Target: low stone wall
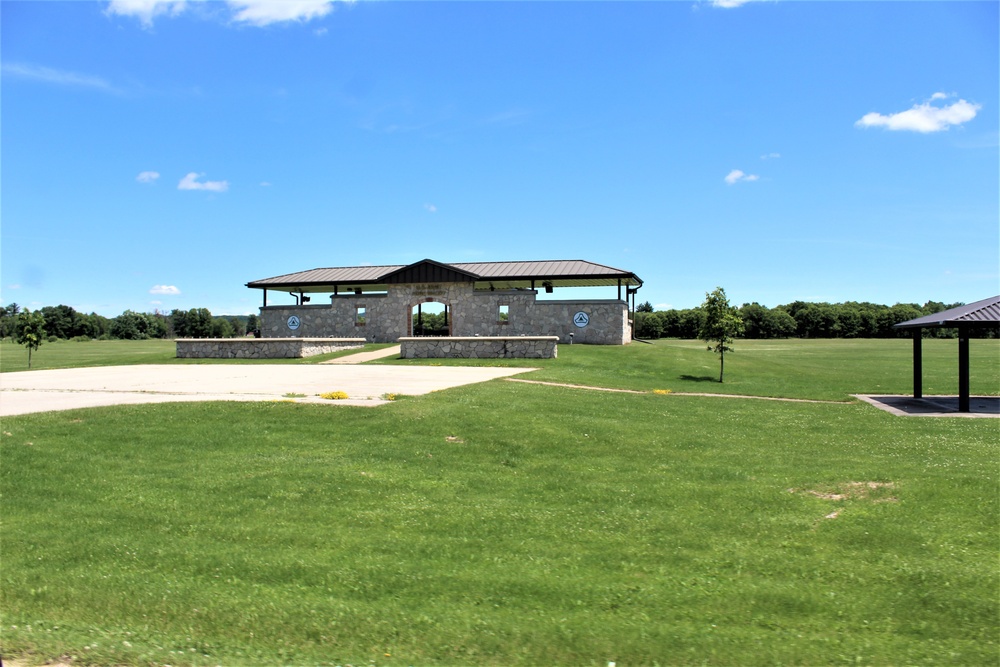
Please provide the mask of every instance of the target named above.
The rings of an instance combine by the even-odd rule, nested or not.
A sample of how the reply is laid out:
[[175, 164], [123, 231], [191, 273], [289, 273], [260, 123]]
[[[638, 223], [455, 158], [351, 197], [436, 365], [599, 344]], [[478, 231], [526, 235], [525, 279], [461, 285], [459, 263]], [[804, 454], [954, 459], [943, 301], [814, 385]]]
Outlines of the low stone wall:
[[249, 359], [295, 358], [303, 358], [347, 349], [360, 348], [365, 344], [365, 338], [248, 338], [206, 339], [176, 339], [176, 358], [226, 358]]
[[420, 358], [522, 358], [537, 359], [557, 357], [558, 336], [524, 336], [510, 337], [490, 336], [488, 337], [404, 337], [399, 339], [401, 347], [401, 357], [409, 359]]

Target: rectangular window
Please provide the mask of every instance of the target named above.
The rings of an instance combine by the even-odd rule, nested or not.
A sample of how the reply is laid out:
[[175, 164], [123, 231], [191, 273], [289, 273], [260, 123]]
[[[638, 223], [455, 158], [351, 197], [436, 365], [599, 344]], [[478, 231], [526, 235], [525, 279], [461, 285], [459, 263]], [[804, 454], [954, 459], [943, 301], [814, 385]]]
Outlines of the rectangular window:
[[366, 305], [357, 305], [356, 307], [356, 311], [355, 326], [364, 326], [366, 322]]
[[508, 324], [509, 320], [509, 305], [505, 304], [500, 304], [498, 308], [498, 323], [503, 325]]

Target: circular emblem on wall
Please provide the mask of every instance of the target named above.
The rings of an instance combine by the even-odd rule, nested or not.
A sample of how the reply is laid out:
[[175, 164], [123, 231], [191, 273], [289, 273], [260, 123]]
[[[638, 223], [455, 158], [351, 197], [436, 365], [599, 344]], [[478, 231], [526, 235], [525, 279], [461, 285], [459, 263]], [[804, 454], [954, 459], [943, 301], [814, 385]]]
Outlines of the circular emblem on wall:
[[581, 328], [586, 327], [589, 323], [589, 316], [586, 312], [580, 311], [575, 314], [573, 318], [573, 322], [576, 326]]
[[289, 329], [293, 330], [297, 330], [300, 325], [300, 321], [299, 317], [295, 315], [291, 315], [287, 320], [287, 325]]

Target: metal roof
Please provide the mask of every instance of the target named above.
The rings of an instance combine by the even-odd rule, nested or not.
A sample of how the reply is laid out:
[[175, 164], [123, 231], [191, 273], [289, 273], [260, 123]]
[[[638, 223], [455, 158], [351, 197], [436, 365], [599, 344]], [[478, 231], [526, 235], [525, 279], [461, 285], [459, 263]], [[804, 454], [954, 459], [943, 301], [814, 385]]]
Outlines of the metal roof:
[[894, 325], [894, 328], [920, 328], [951, 327], [959, 325], [993, 325], [1000, 324], [1000, 295], [990, 298], [907, 321]]
[[642, 281], [634, 273], [584, 260], [563, 260], [442, 264], [431, 260], [423, 260], [410, 265], [369, 266], [320, 268], [247, 282], [246, 287], [306, 293], [331, 292], [335, 288], [348, 290], [381, 291], [387, 289], [389, 277], [406, 269], [426, 264], [451, 268], [468, 275], [478, 289], [507, 289], [522, 288], [541, 287], [548, 282], [554, 287], [587, 286], [614, 286], [619, 284], [627, 286], [642, 286]]

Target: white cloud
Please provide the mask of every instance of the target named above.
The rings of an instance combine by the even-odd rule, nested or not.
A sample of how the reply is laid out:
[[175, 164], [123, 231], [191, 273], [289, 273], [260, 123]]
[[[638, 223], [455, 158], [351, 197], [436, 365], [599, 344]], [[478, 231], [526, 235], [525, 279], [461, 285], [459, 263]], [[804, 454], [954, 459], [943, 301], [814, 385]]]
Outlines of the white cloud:
[[201, 190], [217, 192], [223, 192], [227, 190], [229, 186], [228, 181], [213, 181], [197, 182], [197, 179], [205, 175], [192, 172], [188, 174], [178, 183], [178, 190]]
[[711, 5], [714, 7], [727, 9], [732, 8], [737, 8], [754, 0], [711, 0]]
[[423, 205], [425, 209], [426, 210], [431, 213], [436, 213], [438, 209], [435, 205], [427, 203]]
[[271, 187], [272, 183], [267, 181], [263, 181], [259, 183], [260, 188], [261, 187]]
[[263, 26], [275, 23], [294, 21], [308, 21], [325, 16], [333, 10], [333, 0], [227, 0], [227, 4], [234, 10], [233, 20], [238, 23], [246, 23], [257, 26]]
[[[231, 12], [231, 19], [234, 23], [264, 26], [274, 23], [297, 21], [306, 22], [323, 17], [333, 10], [335, 0], [226, 0], [225, 4]], [[175, 17], [183, 13], [199, 1], [177, 0], [110, 0], [105, 11], [109, 15], [127, 16], [138, 19], [145, 28], [152, 27], [154, 19], [162, 16]]]
[[147, 29], [152, 26], [154, 18], [161, 15], [176, 16], [183, 12], [187, 6], [186, 0], [110, 0], [106, 10], [107, 15], [131, 16], [138, 19]]
[[121, 92], [105, 80], [99, 77], [46, 67], [45, 66], [23, 63], [3, 63], [2, 71], [5, 76], [13, 76], [53, 84], [89, 88], [111, 93]]
[[152, 171], [142, 171], [136, 178], [137, 181], [141, 183], [152, 183], [159, 179], [160, 175], [158, 172]]
[[170, 285], [154, 285], [149, 291], [150, 294], [168, 295], [177, 295], [181, 294], [180, 290], [176, 286]]
[[778, 153], [774, 152], [766, 154], [765, 154], [761, 156], [761, 160], [777, 159], [781, 157], [782, 156]]
[[905, 111], [885, 115], [875, 112], [868, 113], [855, 123], [856, 128], [881, 127], [894, 131], [911, 131], [923, 133], [939, 132], [972, 120], [982, 106], [961, 99], [949, 105], [935, 106], [932, 102], [948, 99], [953, 96], [938, 92], [932, 95], [929, 101], [916, 105]]
[[728, 185], [732, 185], [738, 182], [751, 182], [759, 180], [759, 175], [747, 174], [741, 170], [737, 169], [733, 169], [724, 179]]

